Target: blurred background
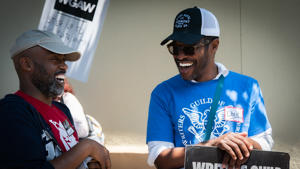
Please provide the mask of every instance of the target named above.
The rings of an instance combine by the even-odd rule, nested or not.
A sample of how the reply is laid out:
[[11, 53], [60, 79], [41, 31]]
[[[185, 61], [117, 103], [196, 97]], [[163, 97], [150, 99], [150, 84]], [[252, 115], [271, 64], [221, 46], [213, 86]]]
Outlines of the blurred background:
[[[300, 78], [298, 65], [300, 61], [300, 25], [299, 14], [300, 0], [173, 0], [110, 0], [104, 24], [87, 83], [70, 79], [77, 97], [83, 106], [86, 113], [92, 115], [101, 123], [105, 136], [105, 143], [112, 155], [113, 168], [128, 168], [129, 164], [134, 168], [147, 168], [146, 162], [147, 152], [145, 141], [148, 108], [151, 91], [159, 83], [178, 73], [177, 69], [171, 56], [168, 52], [166, 47], [159, 45], [161, 41], [172, 32], [172, 27], [176, 14], [183, 9], [196, 6], [208, 9], [218, 17], [221, 30], [220, 45], [217, 53], [216, 60], [223, 63], [226, 67], [234, 71], [254, 77], [259, 81], [264, 97], [269, 119], [273, 128], [273, 134], [275, 142], [274, 151], [281, 151], [288, 152], [291, 157], [291, 168], [300, 169], [300, 111], [297, 106], [300, 99], [300, 92], [299, 88]], [[37, 28], [45, 1], [37, 0], [10, 0], [2, 3], [0, 7], [1, 30], [0, 53], [1, 57], [0, 66], [1, 85], [0, 90], [0, 98], [4, 97], [8, 93], [14, 93], [18, 88], [18, 79], [8, 52], [16, 37], [26, 30]]]

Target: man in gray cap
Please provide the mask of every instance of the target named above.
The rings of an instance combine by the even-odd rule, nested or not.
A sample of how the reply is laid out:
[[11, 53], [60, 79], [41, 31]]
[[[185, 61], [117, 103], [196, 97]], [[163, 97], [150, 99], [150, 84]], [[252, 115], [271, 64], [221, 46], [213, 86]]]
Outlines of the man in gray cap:
[[[79, 140], [73, 124], [73, 120], [67, 107], [59, 103], [52, 100], [64, 91], [64, 81], [67, 68], [65, 61], [77, 61], [80, 57], [80, 53], [65, 45], [60, 38], [50, 32], [38, 30], [30, 30], [19, 36], [11, 49], [11, 55], [19, 80], [19, 89], [16, 93], [7, 95], [0, 102], [0, 127], [2, 131], [0, 142], [1, 147], [0, 164], [0, 168], [28, 168], [32, 169], [41, 168], [45, 169], [62, 168], [85, 168], [89, 167], [94, 168], [111, 169], [111, 164], [108, 150], [106, 148], [95, 141], [88, 139]], [[89, 159], [93, 158], [89, 163]]]
[[263, 99], [258, 83], [255, 79], [244, 75], [227, 70], [225, 66], [220, 63], [215, 63], [215, 57], [219, 44], [220, 29], [217, 19], [211, 12], [202, 8], [195, 7], [183, 10], [176, 17], [174, 22], [173, 33], [160, 43], [163, 45], [172, 40], [167, 46], [170, 53], [174, 58], [179, 74], [159, 84], [152, 92], [149, 108], [147, 132], [147, 142], [149, 149], [148, 163], [162, 169], [175, 168], [180, 168], [184, 166], [185, 146], [190, 145], [216, 146], [226, 152], [223, 161], [223, 169], [227, 164], [230, 169], [234, 167], [239, 168], [249, 158], [251, 150], [256, 149], [270, 150], [273, 143], [271, 126], [267, 117]]

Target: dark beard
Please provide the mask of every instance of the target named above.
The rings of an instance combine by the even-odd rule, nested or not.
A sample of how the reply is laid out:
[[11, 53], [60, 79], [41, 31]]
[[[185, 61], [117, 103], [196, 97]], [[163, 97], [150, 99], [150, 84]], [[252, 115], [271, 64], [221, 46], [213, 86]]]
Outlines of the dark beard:
[[[47, 97], [49, 97], [54, 98], [58, 96], [63, 92], [64, 88], [64, 86], [61, 86], [56, 80], [55, 75], [51, 76], [42, 65], [39, 64], [34, 61], [33, 60], [34, 65], [34, 69], [35, 69], [32, 76], [32, 82], [36, 88], [40, 90], [42, 94], [43, 94]], [[57, 74], [56, 72], [55, 74]]]

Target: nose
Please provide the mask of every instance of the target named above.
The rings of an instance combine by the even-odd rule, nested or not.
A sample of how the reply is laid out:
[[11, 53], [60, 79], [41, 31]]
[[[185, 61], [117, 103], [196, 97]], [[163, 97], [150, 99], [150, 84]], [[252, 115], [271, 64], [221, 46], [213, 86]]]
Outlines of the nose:
[[186, 57], [187, 59], [187, 57], [181, 49], [178, 53], [178, 55], [173, 55], [174, 58], [180, 60], [184, 60]]
[[59, 66], [59, 68], [66, 71], [68, 68], [68, 66], [64, 60], [63, 60]]

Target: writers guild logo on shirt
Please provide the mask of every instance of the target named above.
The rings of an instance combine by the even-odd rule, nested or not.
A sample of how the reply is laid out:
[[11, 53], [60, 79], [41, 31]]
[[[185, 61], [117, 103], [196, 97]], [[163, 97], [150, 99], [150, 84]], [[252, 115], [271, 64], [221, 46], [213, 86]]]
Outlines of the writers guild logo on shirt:
[[95, 13], [98, 1], [99, 0], [56, 0], [55, 4], [54, 9], [70, 14], [74, 16], [92, 21]]
[[175, 23], [175, 28], [180, 28], [178, 29], [183, 28], [187, 28], [189, 24], [191, 19], [190, 15], [186, 14], [181, 14], [176, 18]]

